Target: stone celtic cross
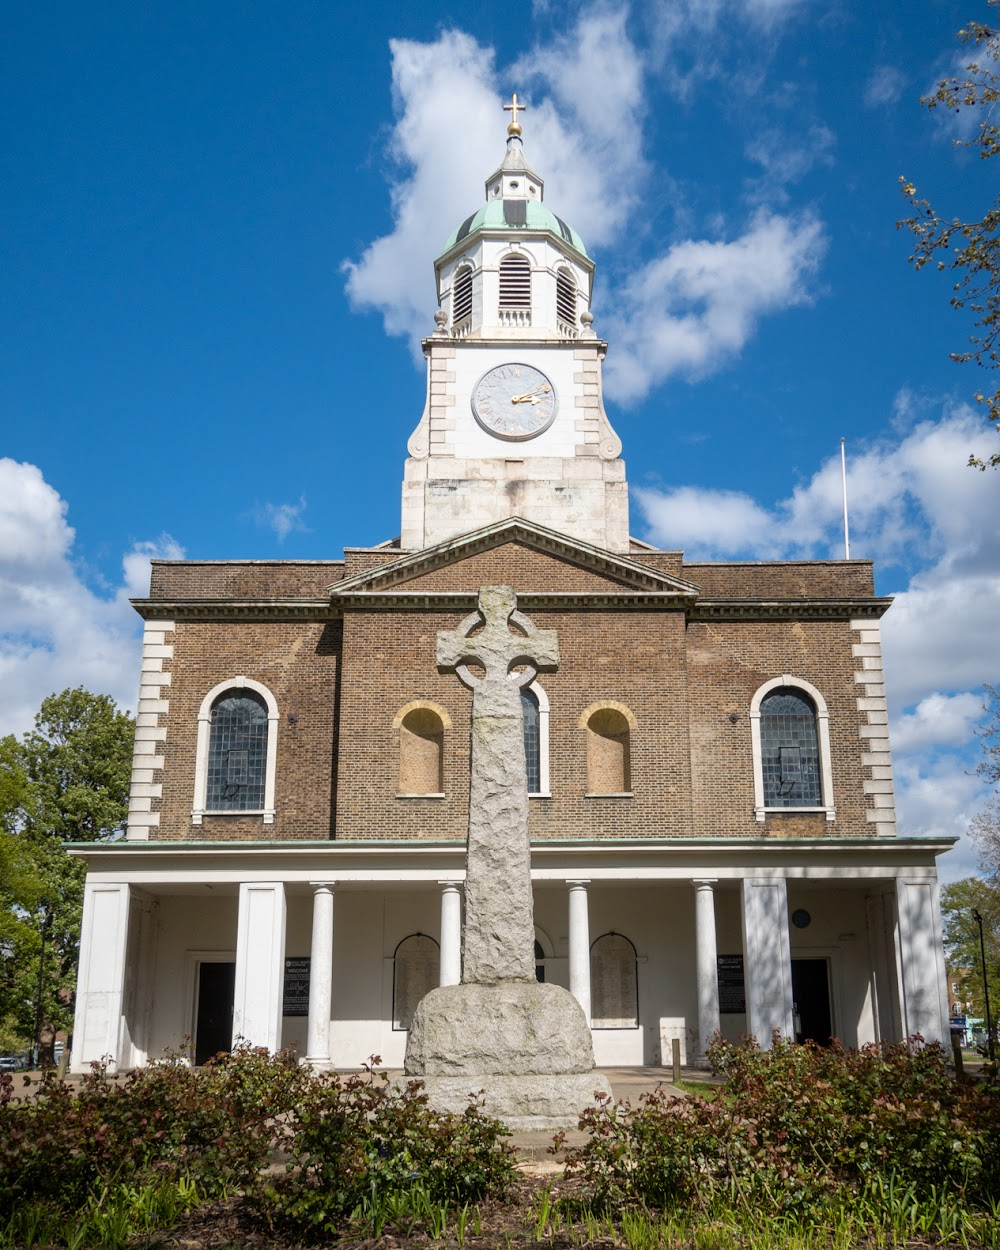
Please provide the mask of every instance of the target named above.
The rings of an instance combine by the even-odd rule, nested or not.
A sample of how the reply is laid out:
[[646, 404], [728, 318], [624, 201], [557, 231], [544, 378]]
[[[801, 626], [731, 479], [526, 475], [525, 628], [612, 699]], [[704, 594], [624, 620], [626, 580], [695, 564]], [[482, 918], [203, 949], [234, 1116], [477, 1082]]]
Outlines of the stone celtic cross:
[[535, 981], [534, 933], [528, 829], [527, 779], [520, 691], [541, 671], [555, 671], [559, 658], [555, 631], [538, 629], [518, 610], [514, 589], [502, 586], [480, 588], [478, 609], [453, 630], [437, 634], [437, 665], [443, 671], [453, 671], [473, 692], [470, 799], [462, 978], [465, 983], [492, 984], [502, 980]]

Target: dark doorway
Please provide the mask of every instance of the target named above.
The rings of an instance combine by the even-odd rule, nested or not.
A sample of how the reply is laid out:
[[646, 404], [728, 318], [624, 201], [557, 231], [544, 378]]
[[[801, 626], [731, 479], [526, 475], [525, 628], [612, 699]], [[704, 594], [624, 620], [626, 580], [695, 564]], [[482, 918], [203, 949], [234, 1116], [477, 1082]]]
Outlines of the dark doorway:
[[230, 1052], [232, 1044], [233, 1010], [235, 987], [235, 962], [202, 962], [199, 966], [197, 1018], [195, 1033], [195, 1064], [200, 1065], [219, 1052]]
[[832, 1017], [829, 984], [829, 965], [827, 959], [792, 959], [792, 989], [796, 1026], [796, 1042], [811, 1040], [821, 1046], [829, 1046], [832, 1040]]
[[545, 982], [544, 951], [539, 941], [536, 939], [534, 943], [535, 971], [537, 982]]

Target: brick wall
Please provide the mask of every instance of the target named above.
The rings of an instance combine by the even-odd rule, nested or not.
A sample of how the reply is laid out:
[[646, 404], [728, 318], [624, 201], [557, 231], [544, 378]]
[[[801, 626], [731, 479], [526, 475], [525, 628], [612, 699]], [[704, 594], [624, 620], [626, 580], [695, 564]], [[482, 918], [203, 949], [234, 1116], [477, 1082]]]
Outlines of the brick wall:
[[[550, 798], [530, 801], [531, 834], [537, 838], [785, 836], [860, 836], [873, 832], [866, 818], [865, 782], [872, 788], [872, 770], [862, 766], [864, 712], [859, 712], [851, 624], [848, 620], [686, 621], [682, 609], [618, 610], [594, 607], [532, 610], [535, 625], [558, 631], [560, 670], [540, 678], [550, 703]], [[194, 621], [179, 615], [173, 637], [168, 710], [159, 720], [165, 730], [159, 823], [149, 836], [158, 839], [464, 838], [466, 834], [471, 694], [454, 675], [436, 672], [436, 633], [459, 624], [456, 611], [383, 612], [352, 604], [341, 621]], [[260, 817], [205, 816], [200, 827], [191, 823], [198, 710], [209, 689], [242, 674], [272, 691], [279, 709], [275, 820], [265, 827]], [[784, 672], [806, 680], [820, 689], [829, 705], [836, 821], [809, 814], [784, 813], [755, 822], [749, 704], [760, 684]], [[344, 572], [343, 562], [155, 562], [151, 598], [168, 600], [245, 598], [264, 595], [316, 598]], [[485, 584], [512, 584], [519, 592], [616, 590], [619, 584], [563, 559], [508, 543], [424, 575], [396, 589], [469, 591]], [[871, 595], [871, 566], [865, 562], [818, 564], [689, 565], [678, 571], [714, 596], [787, 598], [799, 593], [828, 597]], [[452, 718], [444, 737], [444, 798], [400, 798], [397, 713], [415, 700], [437, 704]], [[579, 723], [583, 710], [604, 703], [627, 708], [636, 720], [630, 736], [632, 797], [587, 797], [587, 732]], [[389, 550], [373, 554], [375, 565], [398, 557]]]

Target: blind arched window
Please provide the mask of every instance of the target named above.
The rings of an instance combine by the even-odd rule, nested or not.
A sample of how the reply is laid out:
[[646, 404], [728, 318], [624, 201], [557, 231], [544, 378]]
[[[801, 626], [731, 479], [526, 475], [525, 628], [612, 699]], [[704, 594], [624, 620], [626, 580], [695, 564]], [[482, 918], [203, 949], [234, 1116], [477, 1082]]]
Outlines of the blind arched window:
[[529, 309], [531, 305], [531, 273], [529, 260], [523, 255], [516, 254], [507, 256], [501, 261], [499, 269], [499, 305], [501, 309]]
[[812, 700], [801, 690], [791, 687], [779, 687], [766, 696], [760, 704], [760, 729], [762, 772], [765, 806], [769, 808], [796, 807], [818, 807], [823, 805], [816, 709]]
[[587, 719], [587, 788], [589, 793], [600, 794], [626, 793], [631, 791], [630, 742], [630, 726], [625, 714], [614, 708], [598, 708]]
[[576, 326], [577, 314], [577, 287], [572, 273], [566, 267], [562, 267], [557, 271], [556, 300], [557, 317], [572, 326]]
[[268, 712], [264, 699], [256, 692], [244, 689], [237, 693], [224, 693], [212, 705], [207, 772], [206, 808], [211, 811], [256, 811], [264, 808], [268, 729]]
[[597, 938], [591, 945], [592, 1029], [630, 1029], [639, 1027], [638, 1002], [637, 954], [633, 943], [621, 933], [609, 932]]
[[432, 709], [419, 707], [410, 710], [403, 716], [399, 731], [399, 791], [404, 794], [434, 794], [443, 792], [443, 760], [444, 726], [440, 715]]
[[455, 327], [471, 317], [473, 293], [472, 268], [466, 265], [460, 268], [454, 280], [452, 299], [452, 323]]
[[527, 777], [527, 786], [529, 794], [539, 792], [541, 788], [540, 747], [540, 722], [539, 701], [535, 692], [529, 689], [522, 689], [520, 694], [524, 723], [524, 743]]

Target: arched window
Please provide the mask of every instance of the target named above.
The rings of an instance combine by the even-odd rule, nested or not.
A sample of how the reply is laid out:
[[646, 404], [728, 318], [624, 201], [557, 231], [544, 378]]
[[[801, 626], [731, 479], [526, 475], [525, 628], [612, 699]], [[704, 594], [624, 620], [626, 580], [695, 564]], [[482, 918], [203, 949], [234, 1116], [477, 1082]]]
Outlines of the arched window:
[[262, 814], [264, 823], [273, 823], [278, 710], [273, 695], [261, 684], [245, 677], [239, 677], [219, 684], [206, 695], [199, 712], [192, 823], [201, 824], [204, 813], [241, 813]]
[[632, 791], [631, 770], [631, 731], [634, 719], [629, 711], [619, 705], [594, 705], [583, 712], [580, 723], [585, 728], [587, 744], [587, 794], [628, 794]]
[[521, 701], [524, 727], [523, 731], [528, 787], [528, 793], [538, 793], [540, 789], [540, 721], [538, 697], [532, 689], [521, 689]]
[[453, 329], [460, 326], [472, 316], [473, 280], [472, 268], [464, 264], [458, 271], [454, 280], [452, 299], [452, 325]]
[[536, 938], [534, 942], [535, 972], [537, 982], [545, 983], [545, 967], [544, 963], [545, 955], [544, 950], [540, 942]]
[[591, 989], [592, 1003], [591, 1016], [593, 1029], [633, 1029], [638, 1027], [637, 958], [635, 947], [627, 937], [612, 931], [597, 938], [591, 945]]
[[828, 820], [835, 817], [832, 787], [828, 710], [820, 692], [809, 683], [786, 674], [767, 683], [758, 690], [751, 704], [750, 716], [755, 774], [755, 805], [757, 820], [764, 820], [766, 812], [792, 809], [825, 810]]
[[577, 319], [577, 285], [572, 273], [567, 267], [560, 267], [557, 272], [556, 287], [556, 304], [557, 318], [572, 328], [576, 329]]
[[417, 932], [401, 940], [395, 949], [393, 965], [393, 993], [392, 1030], [409, 1030], [415, 1008], [424, 995], [439, 984], [439, 972], [440, 958], [438, 943], [431, 937]]
[[501, 309], [514, 310], [524, 310], [531, 308], [531, 275], [530, 262], [526, 256], [519, 254], [505, 256], [499, 267], [499, 305]]
[[444, 788], [443, 771], [444, 721], [438, 710], [425, 706], [416, 706], [404, 711], [397, 719], [399, 734], [399, 770], [398, 785], [399, 793], [404, 795], [441, 794]]
[[252, 691], [233, 692], [220, 696], [212, 706], [207, 782], [206, 809], [214, 811], [245, 811], [262, 810], [264, 803], [268, 725], [266, 704], [259, 694]]

